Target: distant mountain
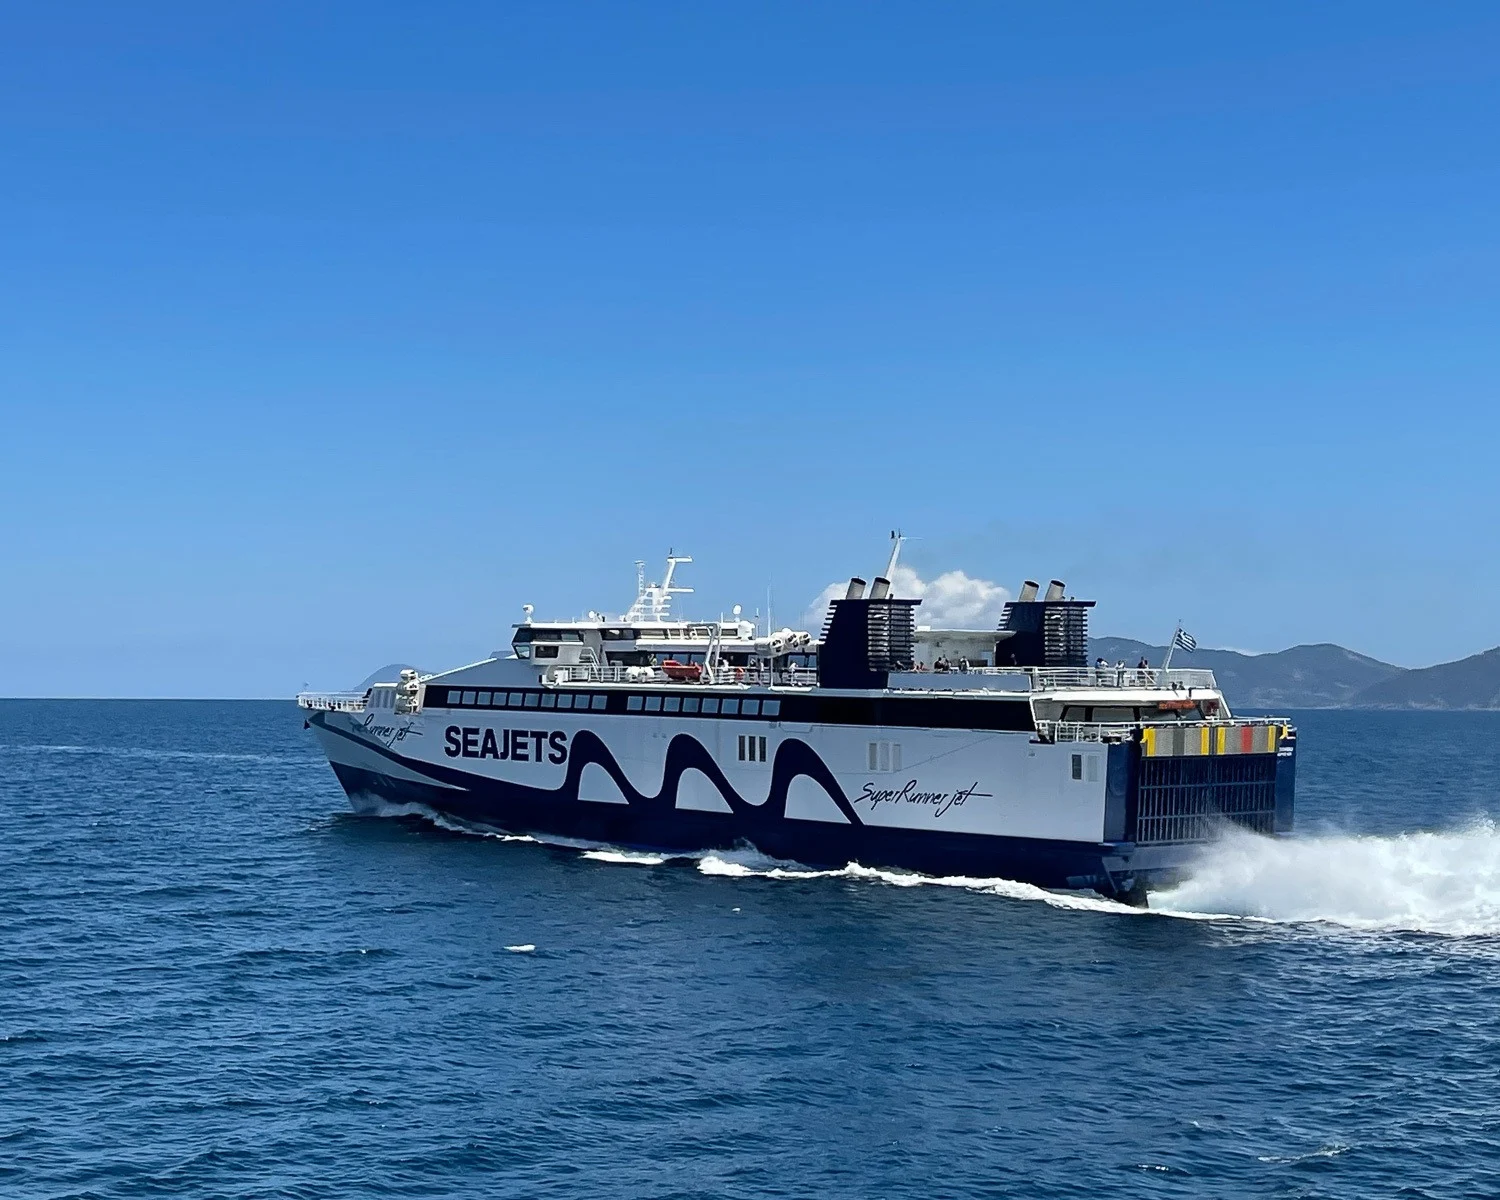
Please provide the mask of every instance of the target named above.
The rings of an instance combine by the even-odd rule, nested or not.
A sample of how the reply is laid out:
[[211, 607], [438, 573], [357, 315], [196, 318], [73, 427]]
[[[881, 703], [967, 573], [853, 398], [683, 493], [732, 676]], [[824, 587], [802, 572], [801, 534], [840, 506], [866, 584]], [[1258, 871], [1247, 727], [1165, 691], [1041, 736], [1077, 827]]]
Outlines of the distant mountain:
[[[1273, 653], [1251, 655], [1229, 650], [1199, 649], [1193, 652], [1177, 651], [1171, 660], [1174, 666], [1212, 669], [1230, 704], [1239, 709], [1347, 707], [1362, 705], [1364, 692], [1415, 673], [1333, 644], [1301, 645]], [[1091, 638], [1090, 660], [1102, 656], [1113, 663], [1123, 659], [1133, 667], [1143, 654], [1153, 666], [1160, 666], [1166, 649], [1126, 638]]]
[[1364, 707], [1419, 709], [1500, 709], [1500, 646], [1464, 659], [1425, 668], [1409, 670], [1365, 688], [1354, 699], [1353, 706]]

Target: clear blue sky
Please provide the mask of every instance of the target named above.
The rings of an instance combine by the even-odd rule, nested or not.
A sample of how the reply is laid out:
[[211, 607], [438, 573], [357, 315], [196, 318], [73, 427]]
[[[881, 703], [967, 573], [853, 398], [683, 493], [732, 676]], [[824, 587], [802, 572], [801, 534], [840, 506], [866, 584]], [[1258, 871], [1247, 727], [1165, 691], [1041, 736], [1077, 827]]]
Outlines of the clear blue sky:
[[1162, 639], [1179, 615], [1203, 643], [1264, 650], [1325, 639], [1414, 666], [1500, 644], [1500, 415], [1500, 9], [1492, 4], [387, 4], [8, 5], [0, 48], [0, 434], [7, 504], [0, 526], [0, 694], [268, 695], [353, 680], [393, 658], [449, 666], [499, 645], [523, 600], [548, 613], [628, 603], [634, 558], [691, 550], [702, 613], [776, 594], [779, 614], [797, 612], [831, 579], [879, 568], [892, 524], [916, 534], [909, 561], [927, 574], [955, 567], [1005, 584], [1057, 575], [1100, 602], [1096, 631]]

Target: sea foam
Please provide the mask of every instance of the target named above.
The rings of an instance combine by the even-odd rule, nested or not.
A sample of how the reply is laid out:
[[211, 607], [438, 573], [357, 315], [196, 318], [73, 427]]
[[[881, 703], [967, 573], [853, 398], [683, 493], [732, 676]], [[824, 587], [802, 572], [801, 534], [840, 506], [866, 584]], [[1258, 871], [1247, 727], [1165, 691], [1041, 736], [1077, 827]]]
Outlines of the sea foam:
[[1149, 909], [1135, 908], [1089, 893], [1055, 891], [1000, 877], [934, 876], [849, 863], [837, 869], [819, 869], [767, 856], [751, 849], [665, 853], [632, 850], [585, 840], [499, 833], [459, 822], [416, 804], [384, 804], [375, 810], [385, 816], [419, 816], [446, 830], [510, 842], [529, 842], [576, 850], [589, 860], [620, 866], [655, 867], [670, 862], [693, 863], [701, 874], [714, 877], [792, 881], [839, 879], [887, 886], [959, 888], [1073, 911], [1211, 921], [1240, 920], [1288, 924], [1317, 923], [1367, 931], [1420, 932], [1453, 936], [1500, 935], [1500, 830], [1488, 819], [1454, 831], [1408, 833], [1390, 836], [1339, 835], [1272, 838], [1233, 832], [1205, 847], [1183, 881], [1172, 888], [1151, 893]]
[[1283, 922], [1319, 922], [1367, 930], [1415, 931], [1463, 936], [1500, 934], [1500, 831], [1488, 819], [1455, 831], [1416, 832], [1390, 836], [1314, 836], [1274, 839], [1233, 833], [1207, 849], [1190, 874], [1178, 887], [1151, 895], [1151, 909], [1167, 915], [1221, 914]]

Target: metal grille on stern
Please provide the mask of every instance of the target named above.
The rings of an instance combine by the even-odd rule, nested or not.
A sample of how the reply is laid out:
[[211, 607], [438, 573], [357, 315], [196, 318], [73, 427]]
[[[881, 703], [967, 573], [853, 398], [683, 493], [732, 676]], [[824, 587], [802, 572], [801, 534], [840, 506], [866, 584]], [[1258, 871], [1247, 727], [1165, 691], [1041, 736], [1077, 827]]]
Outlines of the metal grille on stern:
[[1222, 756], [1142, 758], [1137, 786], [1137, 843], [1152, 843], [1208, 840], [1222, 831], [1226, 823], [1265, 835], [1275, 832], [1277, 755], [1271, 754]]

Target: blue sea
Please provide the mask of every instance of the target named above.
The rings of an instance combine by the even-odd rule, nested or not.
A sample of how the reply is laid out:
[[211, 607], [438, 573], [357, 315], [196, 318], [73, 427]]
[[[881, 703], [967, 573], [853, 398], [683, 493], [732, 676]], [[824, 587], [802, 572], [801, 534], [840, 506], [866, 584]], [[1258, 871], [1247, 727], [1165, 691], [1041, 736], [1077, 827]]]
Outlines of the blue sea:
[[1231, 839], [1149, 913], [998, 880], [939, 880], [860, 869], [814, 873], [744, 852], [675, 859], [458, 832], [418, 816], [355, 816], [292, 705], [278, 702], [0, 701], [0, 1197], [232, 1197], [1500, 1197], [1500, 834], [1500, 714], [1301, 713], [1297, 840]]

